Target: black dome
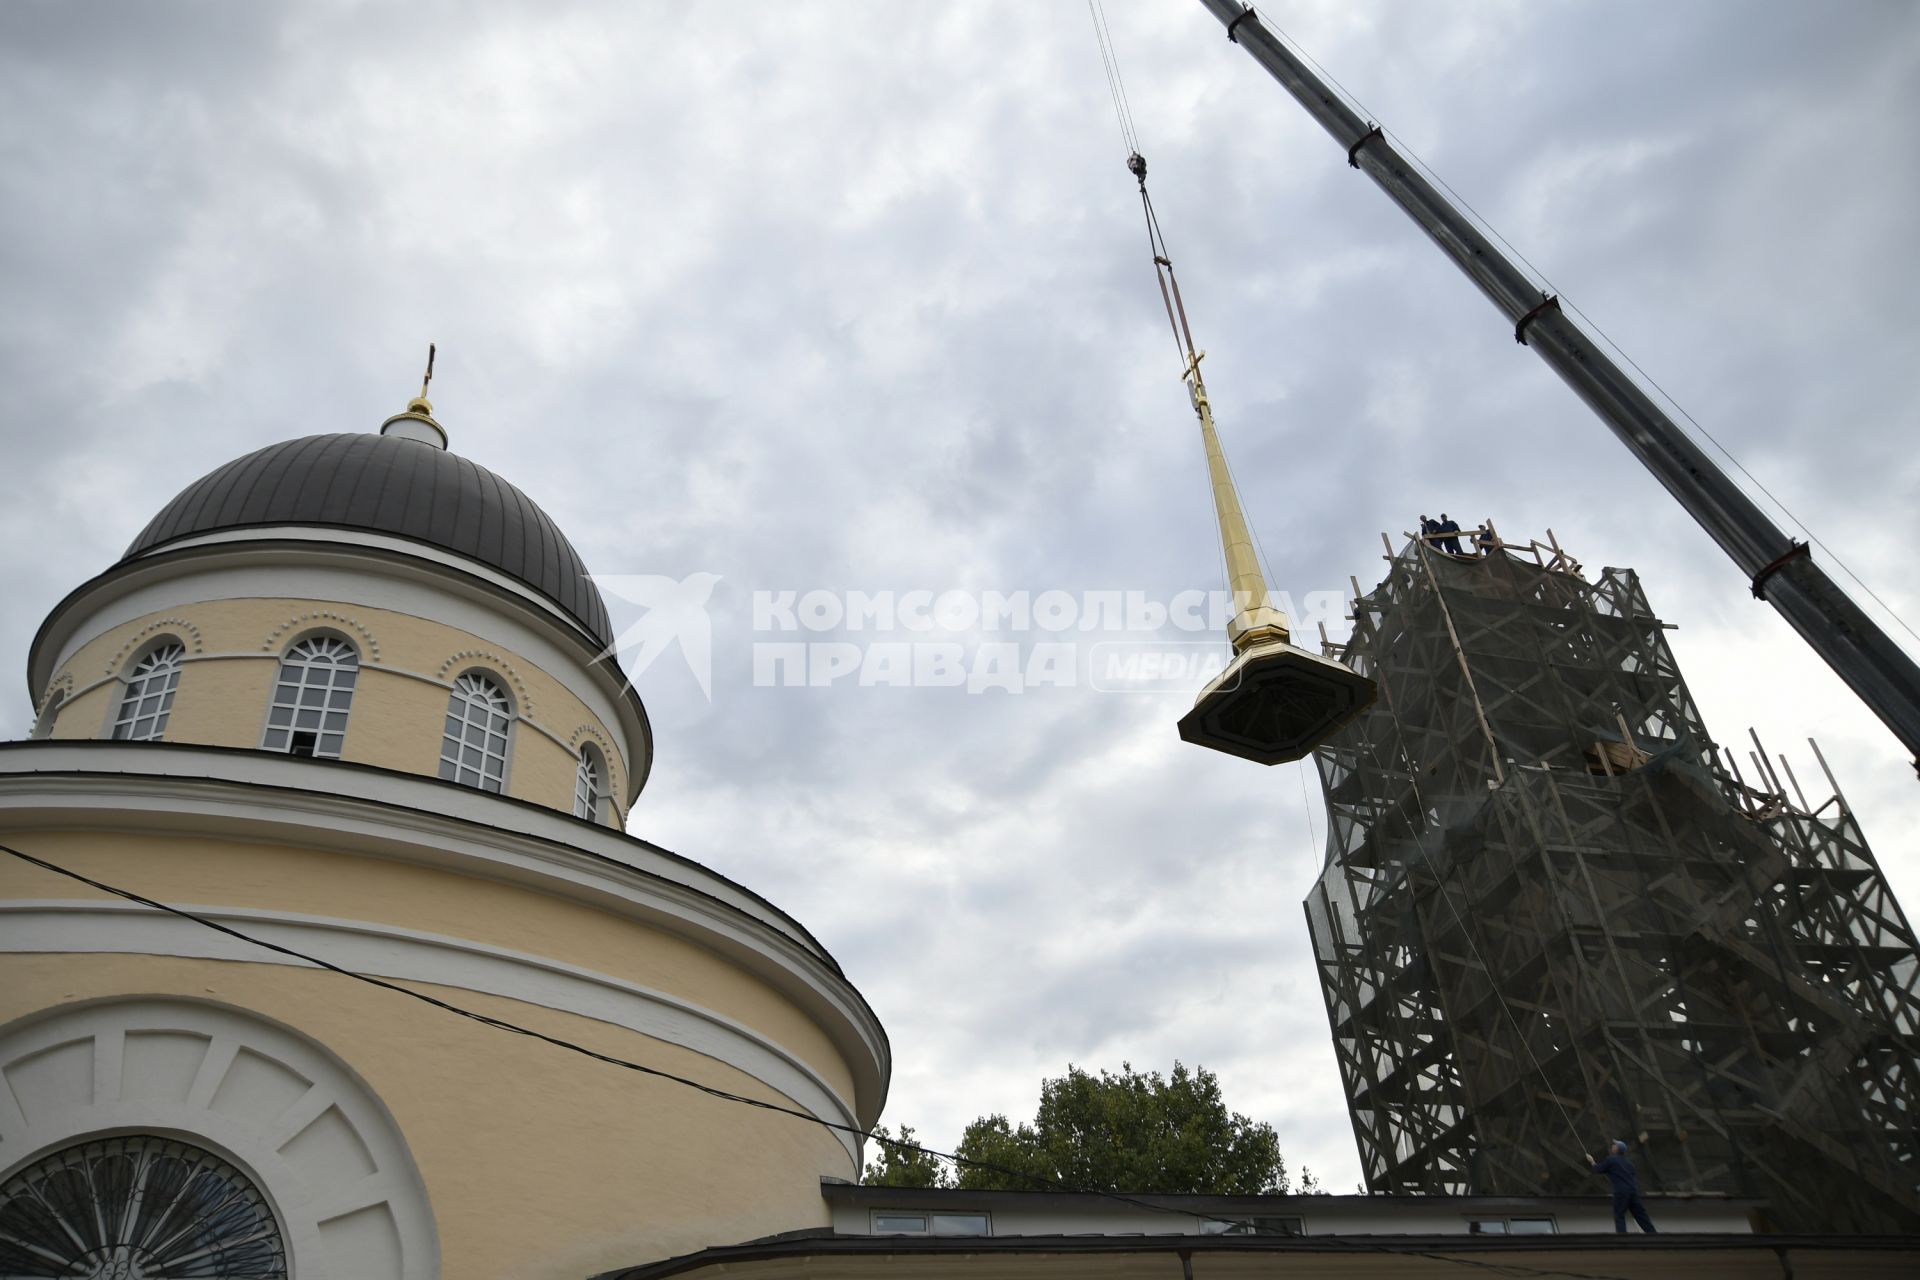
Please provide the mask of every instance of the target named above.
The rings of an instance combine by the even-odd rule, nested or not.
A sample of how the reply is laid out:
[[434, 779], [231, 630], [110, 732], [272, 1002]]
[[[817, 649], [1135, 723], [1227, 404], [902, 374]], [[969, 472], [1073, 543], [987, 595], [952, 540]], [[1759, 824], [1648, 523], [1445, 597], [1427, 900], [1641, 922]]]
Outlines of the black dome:
[[155, 516], [126, 551], [123, 562], [174, 541], [215, 531], [260, 526], [327, 526], [376, 532], [428, 544], [495, 568], [547, 597], [604, 647], [614, 640], [607, 610], [578, 553], [550, 518], [517, 488], [479, 465], [429, 444], [394, 436], [347, 433], [309, 436], [272, 445], [230, 462], [186, 488]]

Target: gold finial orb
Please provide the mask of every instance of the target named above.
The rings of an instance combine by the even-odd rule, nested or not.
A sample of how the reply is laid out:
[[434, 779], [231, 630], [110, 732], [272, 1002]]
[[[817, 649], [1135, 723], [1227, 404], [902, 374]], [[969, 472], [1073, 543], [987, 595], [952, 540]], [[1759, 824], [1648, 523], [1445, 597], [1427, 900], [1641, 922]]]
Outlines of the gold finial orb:
[[448, 442], [446, 429], [434, 419], [432, 405], [423, 392], [409, 400], [404, 410], [387, 419], [382, 425], [380, 434], [415, 441], [445, 450]]

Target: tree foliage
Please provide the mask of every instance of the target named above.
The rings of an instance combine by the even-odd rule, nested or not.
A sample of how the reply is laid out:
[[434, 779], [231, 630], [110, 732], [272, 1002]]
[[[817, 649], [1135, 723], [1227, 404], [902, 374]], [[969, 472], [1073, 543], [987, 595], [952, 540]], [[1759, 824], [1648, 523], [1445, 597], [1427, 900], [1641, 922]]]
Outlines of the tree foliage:
[[1201, 1067], [1191, 1071], [1176, 1061], [1170, 1076], [1135, 1072], [1128, 1062], [1117, 1075], [1102, 1069], [1097, 1077], [1069, 1064], [1065, 1077], [1044, 1080], [1034, 1122], [1014, 1125], [999, 1113], [981, 1117], [968, 1126], [956, 1150], [962, 1161], [955, 1185], [968, 1189], [1036, 1190], [1064, 1185], [1087, 1190], [1228, 1194], [1286, 1193], [1291, 1185], [1273, 1127], [1227, 1110], [1214, 1074]]
[[910, 1188], [940, 1188], [952, 1186], [952, 1181], [944, 1163], [925, 1152], [911, 1149], [916, 1143], [914, 1129], [902, 1124], [896, 1139], [884, 1125], [873, 1130], [874, 1149], [861, 1178], [864, 1184]]

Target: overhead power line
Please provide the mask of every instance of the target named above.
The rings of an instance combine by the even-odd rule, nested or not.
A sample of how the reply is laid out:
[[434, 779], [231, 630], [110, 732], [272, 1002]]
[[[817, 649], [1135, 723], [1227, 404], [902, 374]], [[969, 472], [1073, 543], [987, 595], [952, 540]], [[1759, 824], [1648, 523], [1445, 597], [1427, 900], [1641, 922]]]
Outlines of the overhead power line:
[[[1212, 1215], [1160, 1204], [1123, 1193], [1083, 1186], [885, 1136], [794, 1108], [726, 1090], [665, 1070], [630, 1060], [478, 1011], [386, 979], [352, 970], [302, 951], [263, 939], [199, 914], [98, 879], [2, 843], [0, 851], [26, 863], [105, 893], [185, 920], [231, 938], [363, 984], [402, 996], [493, 1029], [524, 1037], [619, 1068], [693, 1089], [715, 1100], [782, 1115], [892, 1148], [941, 1160], [957, 1169], [968, 1167], [1037, 1184], [1049, 1191], [1096, 1196], [1135, 1208], [1202, 1219], [1254, 1231], [1272, 1230], [1252, 1221]], [[1496, 1262], [1424, 1250], [1403, 1250], [1359, 1240], [1331, 1237], [1315, 1237], [1334, 1247], [1398, 1255], [1411, 1254], [1518, 1277], [1565, 1277], [1569, 1280], [1624, 1280], [1620, 1277]]]

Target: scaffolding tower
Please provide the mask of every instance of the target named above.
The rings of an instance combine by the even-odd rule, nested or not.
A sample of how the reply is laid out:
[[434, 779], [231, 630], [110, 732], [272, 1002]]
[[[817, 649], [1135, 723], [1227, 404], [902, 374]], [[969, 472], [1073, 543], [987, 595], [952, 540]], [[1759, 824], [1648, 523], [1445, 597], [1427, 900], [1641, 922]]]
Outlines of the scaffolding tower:
[[1376, 1193], [1490, 1194], [1595, 1193], [1604, 1188], [1578, 1159], [1615, 1136], [1628, 1141], [1645, 1190], [1758, 1196], [1785, 1230], [1920, 1231], [1920, 959], [1912, 932], [1842, 796], [1811, 803], [1784, 758], [1771, 762], [1755, 738], [1750, 775], [1711, 741], [1634, 571], [1605, 567], [1592, 580], [1556, 545], [1509, 546], [1488, 535], [1484, 555], [1453, 556], [1411, 535], [1371, 594], [1355, 593], [1352, 637], [1325, 651], [1380, 684], [1378, 702], [1314, 754], [1329, 808], [1328, 861], [1304, 905], [1367, 1188]]

